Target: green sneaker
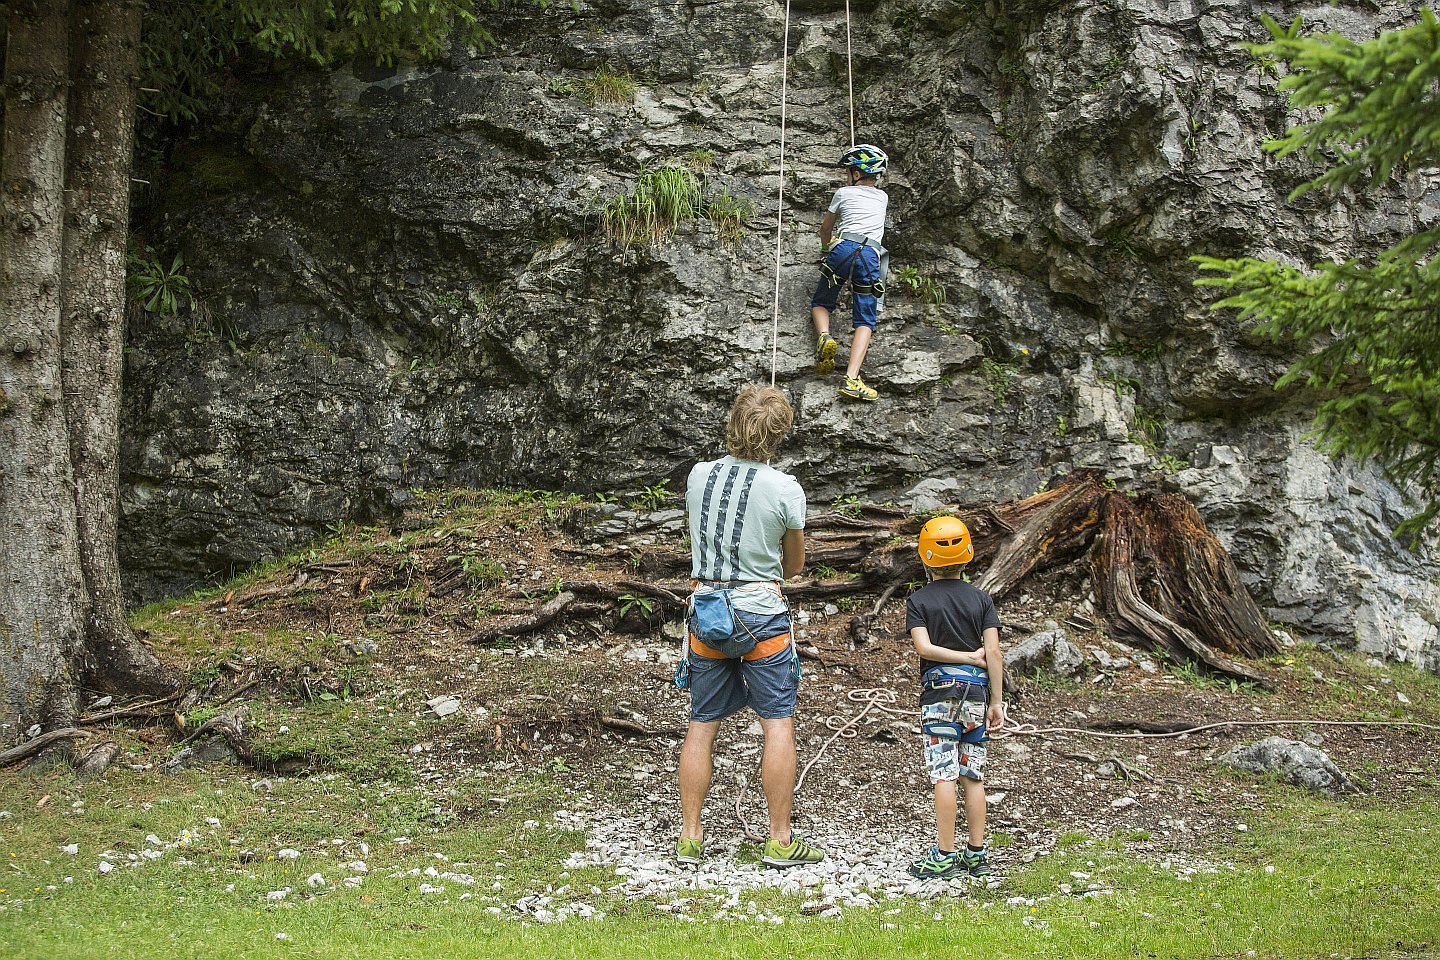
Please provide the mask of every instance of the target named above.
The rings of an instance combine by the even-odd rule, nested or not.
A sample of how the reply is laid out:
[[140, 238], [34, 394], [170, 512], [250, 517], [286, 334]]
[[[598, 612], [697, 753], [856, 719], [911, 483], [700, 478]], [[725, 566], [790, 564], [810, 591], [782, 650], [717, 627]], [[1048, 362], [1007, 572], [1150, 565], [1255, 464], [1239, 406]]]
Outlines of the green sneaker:
[[767, 840], [764, 845], [762, 861], [766, 866], [780, 868], [813, 864], [825, 859], [825, 852], [796, 834], [792, 834], [791, 842], [787, 845], [782, 845], [772, 838]]
[[959, 860], [963, 867], [964, 871], [973, 877], [986, 878], [993, 875], [993, 871], [988, 861], [988, 855], [985, 849], [973, 853], [968, 849], [959, 853]]
[[967, 870], [958, 852], [942, 853], [936, 845], [931, 845], [925, 856], [911, 864], [909, 871], [910, 875], [920, 879], [946, 879], [967, 874]]
[[859, 376], [853, 377], [846, 376], [844, 384], [838, 391], [839, 395], [843, 398], [861, 401], [872, 402], [878, 399], [878, 392], [872, 388], [868, 387]]
[[704, 841], [682, 838], [678, 841], [676, 859], [678, 863], [688, 865], [698, 865], [703, 857]]
[[827, 332], [819, 334], [816, 347], [816, 355], [815, 372], [820, 375], [830, 374], [834, 368], [834, 360], [838, 347], [838, 342]]

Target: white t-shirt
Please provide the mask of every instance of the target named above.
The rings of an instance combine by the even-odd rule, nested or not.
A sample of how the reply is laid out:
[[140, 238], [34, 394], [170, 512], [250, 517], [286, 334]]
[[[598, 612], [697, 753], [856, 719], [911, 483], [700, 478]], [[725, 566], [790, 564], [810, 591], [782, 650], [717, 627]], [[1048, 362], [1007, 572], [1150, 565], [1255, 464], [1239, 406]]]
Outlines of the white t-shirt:
[[828, 211], [837, 214], [836, 234], [847, 232], [867, 236], [877, 243], [883, 243], [888, 196], [884, 191], [876, 187], [860, 185], [837, 188]]
[[727, 455], [720, 460], [700, 463], [693, 467], [687, 482], [686, 503], [691, 542], [693, 579], [722, 581], [735, 580], [765, 583], [753, 598], [748, 590], [735, 596], [736, 607], [754, 612], [781, 612], [785, 608], [770, 584], [783, 580], [781, 543], [786, 530], [804, 529], [806, 513], [805, 493], [793, 477], [769, 466]]

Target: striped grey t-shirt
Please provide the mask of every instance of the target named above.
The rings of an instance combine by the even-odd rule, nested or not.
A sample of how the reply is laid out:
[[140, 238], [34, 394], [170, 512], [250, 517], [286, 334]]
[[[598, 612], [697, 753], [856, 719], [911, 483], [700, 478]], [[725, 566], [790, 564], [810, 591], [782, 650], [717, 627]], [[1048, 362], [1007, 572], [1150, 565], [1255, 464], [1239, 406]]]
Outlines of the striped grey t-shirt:
[[[768, 466], [727, 455], [720, 460], [698, 463], [689, 474], [686, 497], [692, 556], [692, 578], [705, 580], [782, 581], [781, 543], [786, 530], [804, 529], [806, 510], [805, 494], [794, 477]], [[745, 610], [751, 605], [736, 597], [737, 606]]]

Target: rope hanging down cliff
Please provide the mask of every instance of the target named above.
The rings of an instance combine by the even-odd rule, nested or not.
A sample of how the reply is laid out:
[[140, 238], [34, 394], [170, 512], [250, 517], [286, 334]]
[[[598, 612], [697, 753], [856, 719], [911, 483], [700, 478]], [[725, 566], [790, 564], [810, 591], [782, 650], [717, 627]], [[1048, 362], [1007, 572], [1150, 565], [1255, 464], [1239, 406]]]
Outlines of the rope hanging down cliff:
[[786, 114], [788, 90], [788, 57], [790, 10], [790, 0], [786, 0], [784, 22], [782, 57], [782, 81], [780, 107], [779, 184], [777, 195], [777, 220], [775, 250], [775, 267], [772, 326], [771, 388], [775, 386], [778, 349], [778, 336], [780, 301], [781, 257], [785, 171]]
[[[784, 19], [780, 109], [779, 184], [777, 191], [777, 221], [775, 247], [775, 261], [772, 312], [772, 352], [770, 374], [770, 386], [775, 387], [778, 352], [778, 336], [779, 320], [785, 172], [785, 153], [787, 126], [789, 29], [790, 23], [790, 0], [786, 0]], [[845, 13], [847, 67], [847, 88], [849, 111], [850, 145], [854, 146], [856, 142], [855, 104], [853, 86], [853, 63], [851, 33], [850, 2], [846, 0]]]

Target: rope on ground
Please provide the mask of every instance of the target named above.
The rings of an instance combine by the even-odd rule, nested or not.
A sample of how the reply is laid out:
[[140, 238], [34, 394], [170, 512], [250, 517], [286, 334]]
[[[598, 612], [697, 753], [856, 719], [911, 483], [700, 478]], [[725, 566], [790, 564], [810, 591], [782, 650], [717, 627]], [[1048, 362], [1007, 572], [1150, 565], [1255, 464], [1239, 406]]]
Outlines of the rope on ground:
[[[1254, 720], [1222, 720], [1164, 732], [1115, 732], [1064, 726], [1042, 727], [1029, 723], [1011, 724], [989, 735], [989, 739], [1001, 739], [1011, 736], [1043, 736], [1048, 734], [1065, 733], [1109, 739], [1156, 739], [1173, 738], [1216, 729], [1232, 727], [1296, 726], [1374, 727], [1419, 729], [1440, 732], [1440, 725], [1416, 721], [1358, 721], [1282, 718]], [[893, 707], [897, 699], [895, 691], [882, 687], [852, 689], [847, 694], [847, 700], [865, 705], [847, 720], [840, 714], [827, 715], [822, 723], [833, 732], [804, 767], [795, 784], [794, 795], [798, 796], [810, 771], [819, 763], [835, 740], [858, 736], [856, 728], [872, 710], [912, 719], [914, 711]], [[737, 787], [734, 810], [744, 836], [753, 842], [763, 843], [766, 837], [751, 829], [742, 811], [742, 802], [747, 792], [748, 778], [742, 773], [736, 773]]]
[[737, 772], [735, 780], [737, 787], [734, 806], [736, 818], [740, 825], [742, 834], [748, 840], [758, 843], [763, 843], [769, 838], [751, 829], [742, 809], [742, 802], [746, 795], [748, 786], [747, 777], [742, 773]]
[[775, 273], [773, 303], [771, 376], [770, 387], [775, 387], [778, 352], [778, 335], [780, 304], [781, 265], [785, 171], [786, 118], [788, 92], [788, 43], [790, 19], [790, 0], [786, 0], [784, 20], [784, 32], [782, 54], [782, 81], [780, 107], [779, 182], [777, 194], [777, 222], [775, 252]]
[[834, 732], [806, 765], [796, 783], [795, 792], [798, 794], [810, 770], [824, 756], [825, 752], [834, 742], [850, 731], [848, 736], [853, 737], [858, 734], [853, 729], [873, 709], [878, 707], [881, 711], [908, 716], [909, 712], [900, 710], [889, 706], [896, 702], [896, 695], [892, 690], [877, 687], [851, 690], [846, 697], [853, 702], [864, 702], [865, 706], [847, 722], [837, 725], [841, 718], [835, 715], [827, 716], [824, 721], [826, 726]]
[[[1009, 736], [1042, 736], [1047, 734], [1066, 733], [1110, 739], [1150, 739], [1173, 738], [1214, 729], [1231, 727], [1294, 726], [1331, 726], [1409, 728], [1440, 732], [1440, 725], [1416, 721], [1361, 721], [1298, 719], [1222, 720], [1165, 732], [1115, 732], [1064, 726], [1042, 727], [1029, 723], [1014, 723], [989, 734], [989, 739], [1002, 739]], [[848, 720], [837, 714], [827, 715], [823, 722], [833, 733], [804, 767], [794, 790], [798, 794], [808, 774], [837, 739], [858, 736], [857, 725], [874, 709], [912, 719], [913, 711], [893, 708], [897, 696], [892, 690], [877, 687], [856, 689], [848, 692], [847, 699], [865, 704], [862, 709]]]
[[998, 739], [1008, 736], [1041, 735], [1056, 733], [1069, 733], [1109, 739], [1153, 739], [1174, 738], [1213, 729], [1233, 727], [1290, 726], [1331, 726], [1409, 728], [1422, 729], [1440, 732], [1440, 725], [1414, 721], [1351, 721], [1294, 718], [1290, 719], [1224, 720], [1164, 732], [1117, 732], [1071, 727], [1040, 727], [1027, 723], [1018, 723], [991, 734], [990, 739]]

